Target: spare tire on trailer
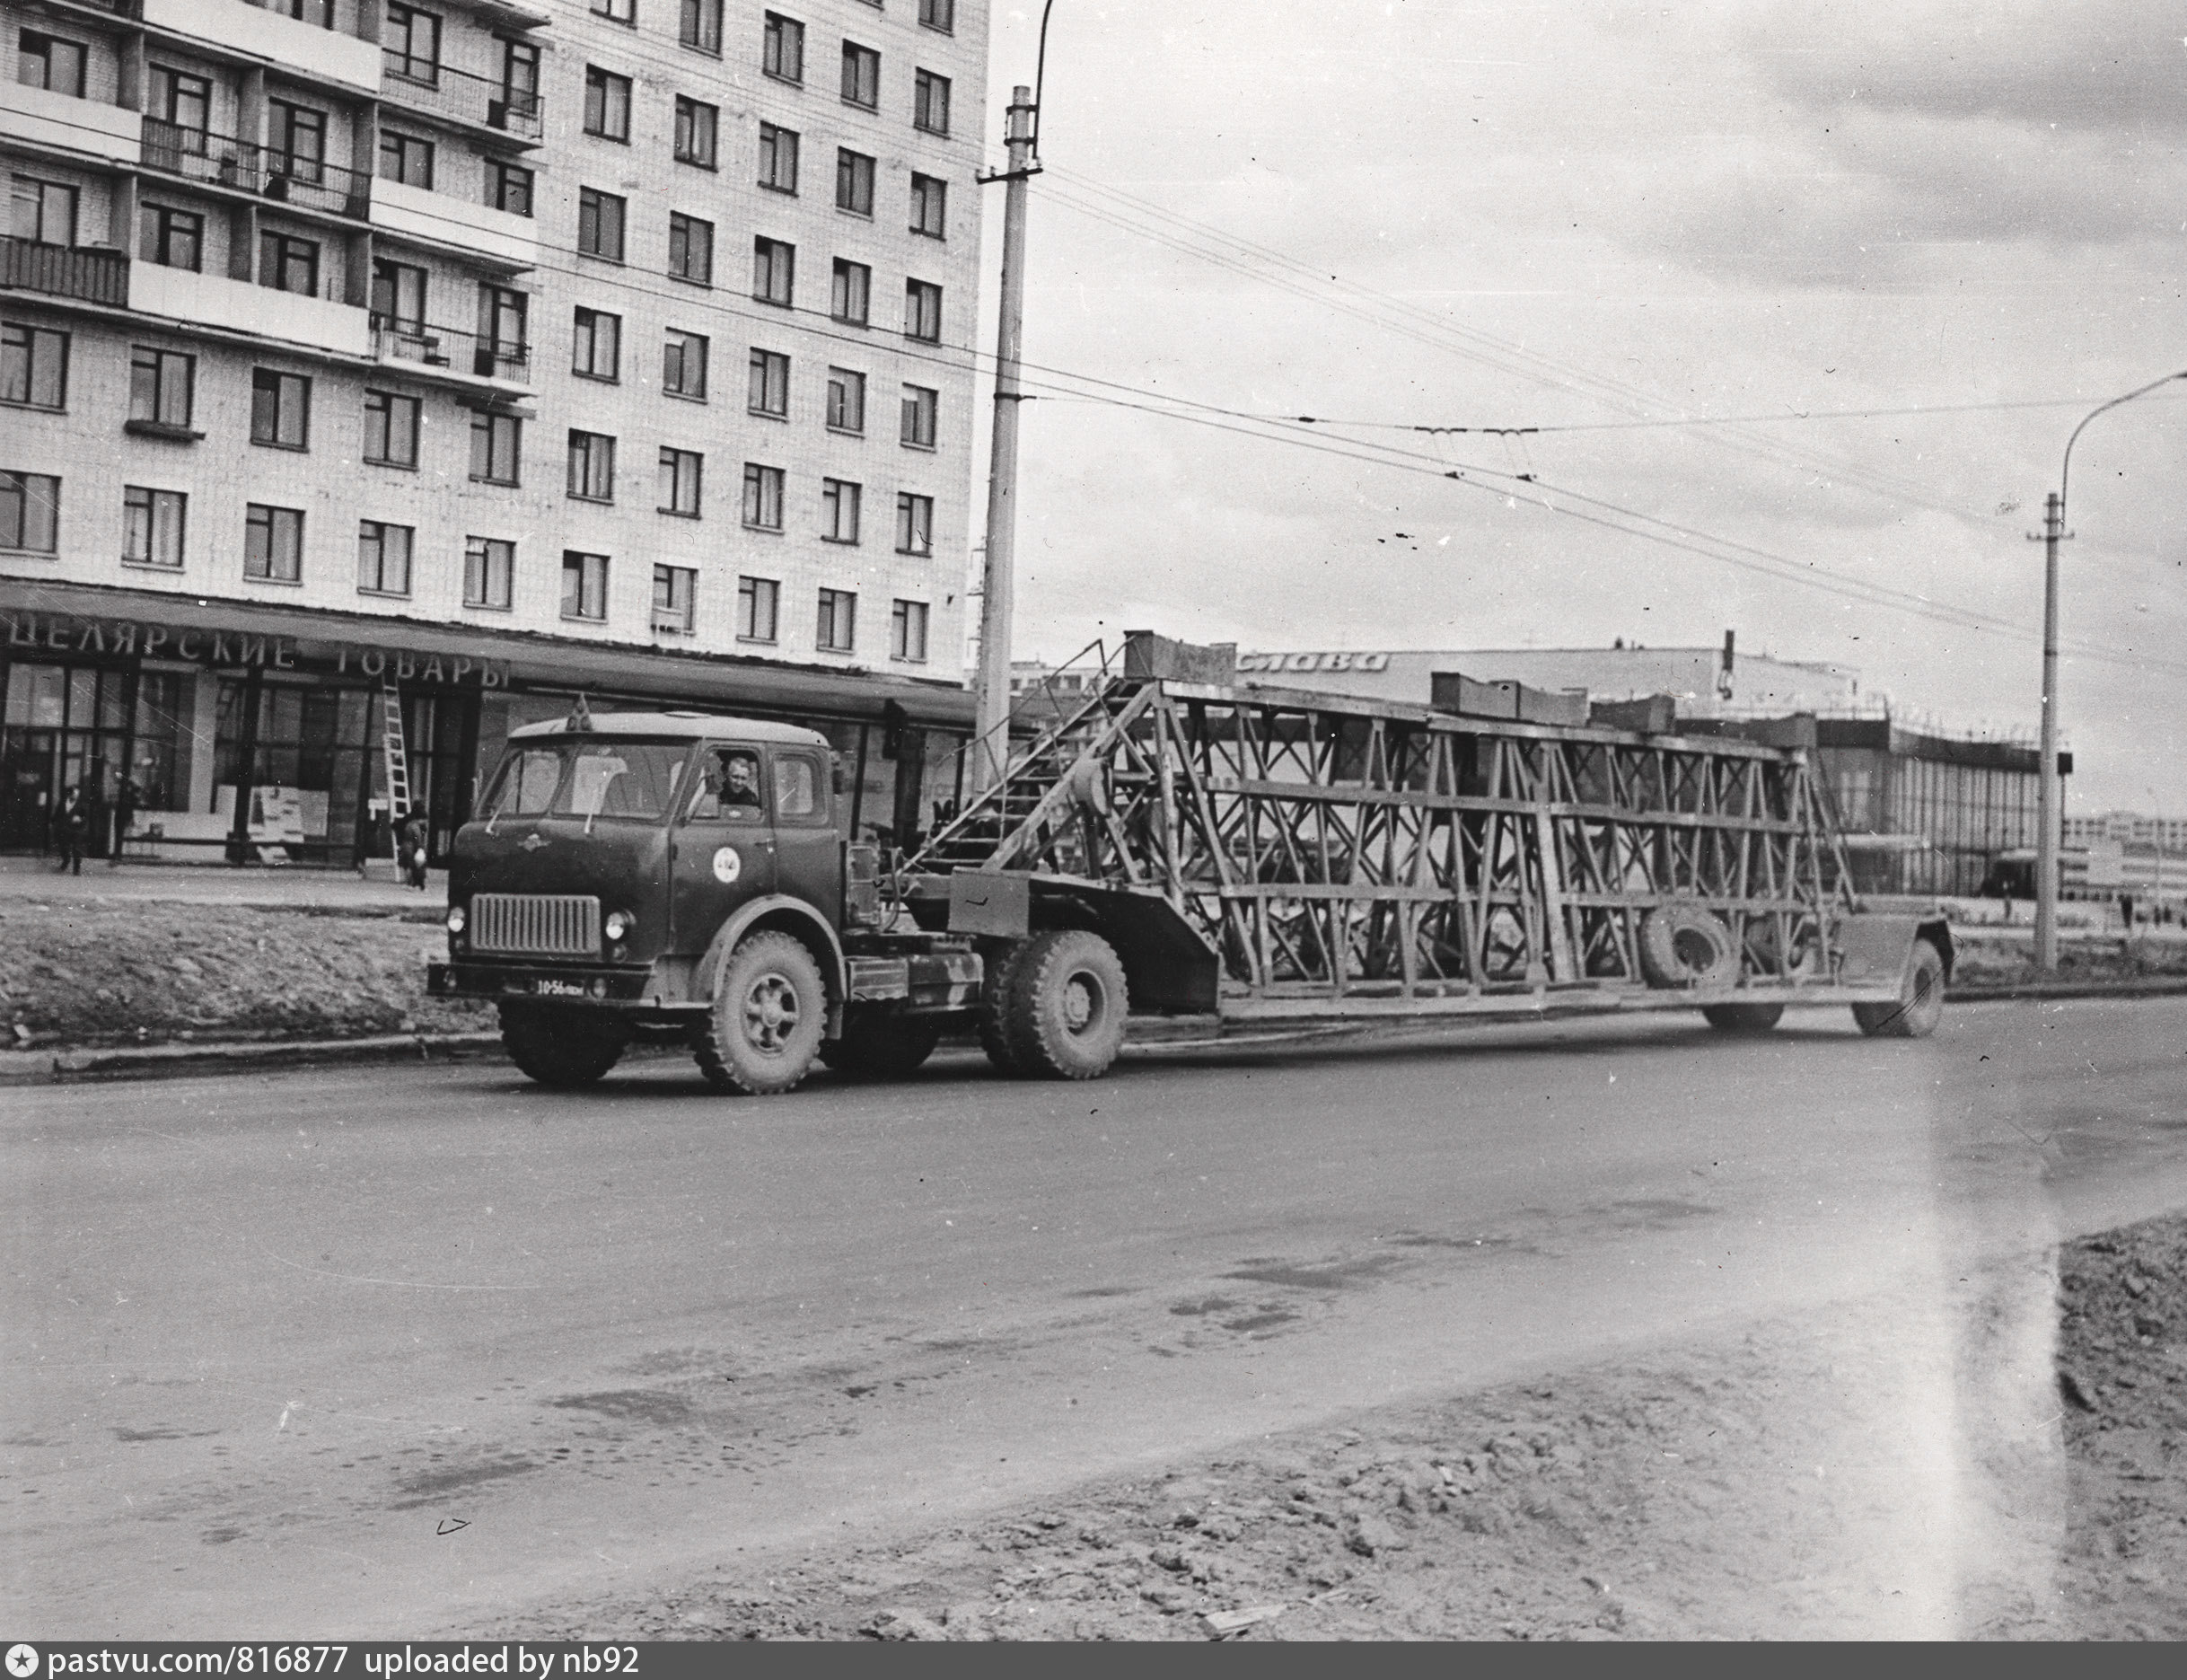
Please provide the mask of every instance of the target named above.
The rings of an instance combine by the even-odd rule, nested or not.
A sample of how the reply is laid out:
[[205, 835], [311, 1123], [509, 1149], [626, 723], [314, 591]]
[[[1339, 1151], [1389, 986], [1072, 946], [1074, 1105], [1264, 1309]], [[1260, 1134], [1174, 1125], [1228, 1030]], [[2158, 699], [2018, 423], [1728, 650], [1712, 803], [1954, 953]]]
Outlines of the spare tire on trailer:
[[1654, 988], [1728, 987], [1736, 981], [1742, 970], [1739, 948], [1724, 919], [1699, 904], [1673, 901], [1649, 911], [1641, 922], [1638, 937], [1640, 964], [1646, 982]]

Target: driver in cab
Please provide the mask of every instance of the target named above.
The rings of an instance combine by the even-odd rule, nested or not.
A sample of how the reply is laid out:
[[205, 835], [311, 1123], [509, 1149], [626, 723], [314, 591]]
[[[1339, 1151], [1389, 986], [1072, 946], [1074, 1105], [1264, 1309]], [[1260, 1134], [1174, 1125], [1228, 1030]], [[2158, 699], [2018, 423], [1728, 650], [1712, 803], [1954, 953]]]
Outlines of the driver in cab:
[[692, 814], [695, 818], [733, 821], [757, 821], [762, 816], [762, 801], [758, 755], [744, 750], [720, 751], [707, 768], [700, 794]]

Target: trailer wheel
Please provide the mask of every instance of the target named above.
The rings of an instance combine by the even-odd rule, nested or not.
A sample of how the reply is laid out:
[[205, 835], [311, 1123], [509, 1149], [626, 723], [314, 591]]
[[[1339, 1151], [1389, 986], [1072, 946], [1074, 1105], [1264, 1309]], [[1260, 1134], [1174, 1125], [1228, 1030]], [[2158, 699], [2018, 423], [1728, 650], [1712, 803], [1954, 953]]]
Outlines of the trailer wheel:
[[1932, 1034], [1942, 1016], [1946, 976], [1944, 957], [1932, 940], [1917, 937], [1899, 1000], [1891, 1003], [1857, 1004], [1850, 1007], [1861, 1032], [1870, 1037], [1921, 1038]]
[[983, 981], [978, 1019], [978, 1035], [982, 1049], [996, 1069], [1013, 1076], [1024, 1070], [1012, 1042], [1009, 1029], [1009, 1002], [1017, 970], [1030, 945], [1030, 940], [997, 940], [982, 945]]
[[1006, 1015], [1010, 1045], [1022, 1071], [1075, 1080], [1097, 1078], [1108, 1069], [1122, 1046], [1128, 1009], [1127, 979], [1113, 947], [1101, 936], [1077, 928], [1043, 931], [1028, 941], [1012, 975]]
[[1785, 1009], [1781, 1004], [1727, 1004], [1704, 1007], [1702, 1013], [1708, 1025], [1719, 1032], [1735, 1035], [1758, 1035], [1770, 1031], [1779, 1024]]
[[841, 1038], [822, 1042], [818, 1053], [822, 1063], [849, 1077], [882, 1079], [903, 1077], [918, 1069], [931, 1055], [942, 1034], [939, 1024], [929, 1019], [875, 1015], [848, 1019]]
[[531, 1080], [553, 1089], [576, 1089], [594, 1085], [618, 1063], [628, 1042], [628, 1034], [616, 1019], [566, 1010], [547, 1010], [504, 1002], [499, 1009], [503, 1043], [513, 1063]]
[[1732, 984], [1741, 972], [1738, 946], [1722, 919], [1699, 905], [1673, 902], [1649, 911], [1640, 925], [1638, 942], [1643, 977], [1650, 986], [1661, 989]]
[[805, 1077], [820, 1048], [825, 1025], [826, 993], [820, 970], [808, 947], [789, 934], [770, 930], [751, 934], [740, 942], [724, 964], [707, 1016], [694, 1029], [694, 1051], [699, 1069], [715, 1086], [750, 1095], [772, 1095], [790, 1091]]

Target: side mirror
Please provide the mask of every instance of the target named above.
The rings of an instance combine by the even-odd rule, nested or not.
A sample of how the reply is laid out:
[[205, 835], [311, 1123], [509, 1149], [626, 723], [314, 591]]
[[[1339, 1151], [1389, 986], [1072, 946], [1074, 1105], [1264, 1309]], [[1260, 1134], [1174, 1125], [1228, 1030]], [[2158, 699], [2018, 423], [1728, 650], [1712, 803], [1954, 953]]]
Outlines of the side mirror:
[[833, 794], [839, 797], [851, 792], [841, 753], [838, 752], [830, 752], [830, 760]]

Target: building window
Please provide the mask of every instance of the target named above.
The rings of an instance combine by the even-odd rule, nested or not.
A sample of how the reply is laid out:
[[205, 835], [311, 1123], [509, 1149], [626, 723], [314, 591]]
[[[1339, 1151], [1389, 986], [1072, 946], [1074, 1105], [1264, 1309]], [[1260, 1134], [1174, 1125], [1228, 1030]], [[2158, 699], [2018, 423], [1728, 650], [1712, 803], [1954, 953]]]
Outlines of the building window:
[[837, 258], [833, 264], [831, 292], [831, 317], [838, 321], [862, 326], [869, 324], [871, 271], [869, 266]]
[[865, 428], [865, 377], [863, 374], [839, 367], [830, 367], [828, 374], [826, 422], [828, 429], [861, 435]]
[[463, 603], [466, 607], [506, 610], [512, 605], [514, 548], [513, 541], [470, 536], [466, 542]]
[[413, 528], [364, 519], [359, 523], [357, 587], [360, 593], [408, 596], [410, 587]]
[[472, 419], [470, 478], [475, 481], [507, 486], [519, 484], [522, 419], [517, 416], [475, 410]]
[[25, 29], [21, 32], [18, 65], [18, 79], [23, 84], [72, 97], [84, 97], [86, 49], [82, 44]]
[[759, 128], [759, 186], [791, 195], [797, 192], [800, 136], [797, 133], [763, 121]]
[[625, 199], [587, 187], [580, 189], [578, 246], [580, 253], [621, 262], [624, 255]]
[[845, 653], [852, 651], [855, 646], [856, 594], [852, 592], [824, 588], [819, 591], [815, 646], [821, 651]]
[[877, 50], [846, 40], [842, 46], [841, 95], [843, 102], [870, 110], [878, 106], [881, 58]]
[[737, 634], [739, 641], [770, 643], [777, 641], [779, 584], [774, 580], [747, 576], [739, 578]]
[[659, 512], [683, 517], [698, 518], [701, 512], [701, 476], [703, 458], [700, 453], [663, 446], [659, 451]]
[[15, 238], [55, 245], [72, 246], [76, 242], [78, 189], [73, 186], [20, 175], [12, 177], [12, 232]]
[[251, 504], [248, 505], [244, 575], [247, 579], [291, 583], [300, 582], [304, 515], [301, 510]]
[[664, 393], [695, 400], [706, 400], [709, 341], [706, 337], [669, 328], [664, 340], [662, 386]]
[[873, 212], [875, 159], [846, 148], [839, 148], [835, 200], [837, 208], [869, 217]]
[[583, 124], [584, 134], [625, 144], [628, 142], [631, 84], [629, 78], [588, 65], [585, 73], [584, 99]]
[[783, 528], [785, 475], [782, 468], [746, 462], [743, 471], [743, 526], [757, 530], [778, 532]]
[[765, 75], [789, 83], [802, 84], [804, 31], [804, 23], [770, 11], [764, 17], [762, 66]]
[[700, 284], [710, 284], [714, 231], [713, 223], [674, 212], [670, 216], [669, 274]]
[[938, 410], [938, 391], [908, 383], [903, 386], [901, 410], [901, 441], [904, 445], [919, 448], [935, 447]]
[[794, 292], [795, 247], [786, 242], [759, 236], [754, 242], [753, 296], [757, 300], [788, 307], [792, 305]]
[[777, 418], [788, 418], [789, 357], [785, 354], [752, 348], [750, 358], [750, 385], [748, 407], [751, 414]]
[[[0, 324], [0, 402], [57, 411], [66, 408], [70, 339], [67, 333], [17, 322]], [[182, 425], [188, 425], [188, 402], [185, 399]]]
[[252, 372], [251, 442], [256, 444], [302, 451], [309, 447], [309, 417], [312, 381], [307, 377], [259, 367]]
[[716, 56], [720, 54], [723, 14], [722, 0], [681, 0], [680, 44]]
[[607, 592], [608, 559], [606, 556], [573, 551], [564, 551], [562, 572], [561, 614], [566, 619], [604, 621], [607, 616]]
[[57, 477], [0, 470], [0, 549], [49, 553], [57, 552], [57, 508], [61, 481]]
[[181, 493], [127, 485], [125, 488], [125, 527], [122, 559], [127, 564], [179, 570], [183, 566], [186, 497]]
[[531, 170], [499, 159], [487, 159], [485, 169], [486, 204], [508, 214], [527, 217], [533, 215], [534, 174]]
[[580, 306], [575, 308], [574, 319], [572, 374], [587, 378], [612, 382], [619, 379], [620, 316]]
[[945, 33], [953, 33], [953, 0], [919, 0], [919, 22], [921, 25]]
[[939, 239], [945, 237], [946, 198], [946, 182], [940, 179], [915, 172], [911, 177], [909, 232]]
[[907, 281], [904, 333], [907, 338], [937, 343], [941, 336], [942, 287], [938, 285], [912, 279]]
[[140, 255], [145, 260], [158, 265], [199, 272], [202, 267], [204, 219], [202, 215], [147, 202], [141, 212]]
[[375, 327], [390, 328], [398, 333], [419, 336], [424, 334], [427, 274], [421, 267], [375, 258], [370, 295], [370, 312]]
[[594, 15], [635, 28], [637, 0], [590, 0], [590, 10]]
[[193, 424], [195, 356], [146, 346], [137, 346], [132, 350], [129, 424], [179, 433], [189, 433]]
[[536, 123], [540, 115], [539, 93], [540, 68], [540, 48], [537, 43], [517, 40], [504, 40], [501, 84], [502, 103], [506, 110], [501, 123], [492, 123], [490, 119], [496, 115], [491, 102], [488, 107], [489, 126], [505, 127], [510, 116]]
[[922, 68], [915, 74], [914, 127], [921, 131], [945, 136], [949, 132], [950, 79]]
[[529, 360], [528, 327], [529, 295], [513, 288], [481, 283], [479, 289], [478, 318], [479, 355], [472, 371], [484, 375], [498, 371], [496, 365], [505, 362], [522, 365]]
[[928, 605], [924, 603], [899, 599], [894, 602], [891, 615], [891, 657], [898, 661], [924, 663], [927, 658]]
[[675, 101], [673, 150], [675, 160], [708, 169], [716, 168], [717, 153], [718, 107], [680, 95]]
[[267, 288], [311, 296], [318, 296], [320, 249], [316, 242], [277, 232], [263, 231], [259, 239], [259, 284]]
[[278, 99], [269, 99], [267, 107], [269, 173], [313, 184], [323, 183], [325, 177], [326, 137], [326, 112]]
[[690, 635], [695, 626], [696, 569], [657, 564], [654, 567], [653, 607], [652, 622], [655, 634]]
[[924, 495], [900, 493], [897, 498], [896, 552], [906, 555], [927, 556], [932, 554], [933, 497]]
[[379, 169], [380, 177], [427, 190], [434, 185], [435, 145], [428, 140], [383, 128], [381, 135]]
[[822, 481], [822, 541], [833, 543], [854, 545], [859, 541], [862, 488], [858, 483], [825, 478]]
[[567, 495], [571, 497], [605, 503], [613, 500], [615, 440], [612, 436], [572, 429], [568, 434]]
[[391, 1], [387, 6], [380, 40], [387, 71], [400, 78], [429, 85], [437, 85], [441, 20], [436, 14]]
[[414, 469], [417, 466], [421, 402], [417, 397], [367, 389], [364, 397], [364, 458], [367, 463]]

